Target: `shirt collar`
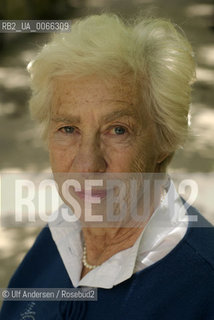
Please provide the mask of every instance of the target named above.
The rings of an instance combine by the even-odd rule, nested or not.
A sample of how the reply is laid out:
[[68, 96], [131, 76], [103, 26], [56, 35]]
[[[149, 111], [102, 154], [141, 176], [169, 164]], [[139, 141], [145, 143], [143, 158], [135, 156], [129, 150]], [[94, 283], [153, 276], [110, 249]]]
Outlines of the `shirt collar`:
[[132, 247], [121, 251], [116, 254], [99, 266], [88, 273], [80, 280], [82, 267], [83, 239], [80, 222], [78, 221], [68, 224], [64, 220], [59, 212], [57, 220], [53, 223], [49, 223], [50, 230], [66, 269], [74, 287], [82, 286], [110, 288], [130, 278], [134, 272], [141, 270], [162, 258], [165, 255], [172, 250], [183, 237], [187, 228], [187, 223], [184, 217], [186, 213], [183, 206], [180, 198], [175, 189], [173, 182], [171, 181], [167, 194], [160, 205], [155, 211], [144, 229]]

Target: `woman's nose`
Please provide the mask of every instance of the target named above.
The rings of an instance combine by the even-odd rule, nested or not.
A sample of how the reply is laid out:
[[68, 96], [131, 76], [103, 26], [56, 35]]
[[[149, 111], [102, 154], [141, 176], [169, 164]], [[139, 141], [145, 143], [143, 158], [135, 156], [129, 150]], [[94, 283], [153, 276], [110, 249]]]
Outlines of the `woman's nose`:
[[107, 164], [104, 158], [103, 152], [102, 152], [99, 141], [90, 139], [84, 139], [79, 146], [76, 153], [72, 166], [72, 171], [79, 172], [105, 172], [107, 167]]

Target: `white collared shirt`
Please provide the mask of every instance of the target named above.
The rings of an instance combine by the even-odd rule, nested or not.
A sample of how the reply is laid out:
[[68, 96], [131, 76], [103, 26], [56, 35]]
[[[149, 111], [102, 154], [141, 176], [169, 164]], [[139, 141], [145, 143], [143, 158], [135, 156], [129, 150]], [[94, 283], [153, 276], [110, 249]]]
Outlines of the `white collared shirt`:
[[187, 231], [188, 219], [186, 212], [181, 199], [175, 189], [173, 182], [171, 181], [170, 186], [166, 195], [160, 205], [155, 211], [144, 229], [132, 247], [118, 252], [102, 264], [89, 272], [81, 279], [83, 247], [83, 238], [81, 230], [81, 225], [79, 221], [68, 224], [59, 214], [57, 220], [53, 223], [49, 223], [49, 227], [54, 240], [71, 281], [74, 287], [84, 286], [105, 288], [109, 289], [131, 277], [133, 273], [142, 270], [158, 261], [168, 254], [182, 239]]

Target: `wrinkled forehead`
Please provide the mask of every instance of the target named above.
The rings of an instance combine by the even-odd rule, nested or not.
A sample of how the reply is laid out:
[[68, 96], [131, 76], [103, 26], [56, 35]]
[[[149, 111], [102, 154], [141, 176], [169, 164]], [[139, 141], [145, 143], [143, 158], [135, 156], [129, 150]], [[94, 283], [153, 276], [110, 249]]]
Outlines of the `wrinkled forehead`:
[[139, 112], [140, 102], [140, 97], [138, 88], [131, 79], [124, 78], [116, 79], [106, 79], [96, 76], [88, 76], [83, 78], [75, 79], [70, 75], [63, 75], [61, 76], [56, 76], [53, 80], [53, 90], [52, 105], [57, 104], [58, 108], [62, 103], [72, 103], [73, 106], [85, 103], [91, 103], [96, 102], [101, 104], [107, 102], [112, 103], [116, 102], [117, 103], [125, 104], [131, 108], [136, 109], [136, 112]]

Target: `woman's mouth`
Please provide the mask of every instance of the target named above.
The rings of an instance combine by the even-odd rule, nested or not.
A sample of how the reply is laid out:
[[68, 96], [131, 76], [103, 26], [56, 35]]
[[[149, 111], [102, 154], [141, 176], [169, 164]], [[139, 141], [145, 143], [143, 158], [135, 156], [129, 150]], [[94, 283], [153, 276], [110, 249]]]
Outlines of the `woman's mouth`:
[[84, 199], [90, 199], [94, 197], [103, 199], [104, 198], [107, 196], [107, 190], [83, 190], [81, 191], [75, 192], [78, 196], [79, 198]]

